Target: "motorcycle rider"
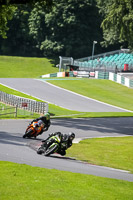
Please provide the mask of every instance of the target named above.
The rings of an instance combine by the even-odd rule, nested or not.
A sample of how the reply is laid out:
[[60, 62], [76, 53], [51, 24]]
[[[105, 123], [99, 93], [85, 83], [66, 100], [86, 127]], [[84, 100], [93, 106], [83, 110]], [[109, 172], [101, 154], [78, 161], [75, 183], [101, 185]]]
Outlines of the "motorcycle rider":
[[47, 131], [50, 126], [51, 122], [50, 121], [50, 114], [47, 112], [45, 115], [35, 119], [31, 121], [31, 123], [29, 125], [33, 123], [33, 122], [37, 122], [36, 127], [38, 126], [42, 126], [42, 124], [44, 128], [43, 128], [39, 134], [41, 134], [45, 131]]
[[64, 145], [61, 145], [61, 147], [58, 151], [57, 153], [61, 154], [62, 156], [66, 155], [66, 150], [72, 146], [72, 142], [75, 137], [75, 134], [71, 132], [68, 134], [63, 134], [60, 132], [57, 132], [50, 134], [48, 138], [47, 139], [42, 141], [42, 145], [41, 146], [37, 151], [38, 154], [41, 154], [45, 152], [45, 148], [47, 148], [47, 140], [51, 137], [57, 135], [58, 135], [61, 140], [61, 143]]

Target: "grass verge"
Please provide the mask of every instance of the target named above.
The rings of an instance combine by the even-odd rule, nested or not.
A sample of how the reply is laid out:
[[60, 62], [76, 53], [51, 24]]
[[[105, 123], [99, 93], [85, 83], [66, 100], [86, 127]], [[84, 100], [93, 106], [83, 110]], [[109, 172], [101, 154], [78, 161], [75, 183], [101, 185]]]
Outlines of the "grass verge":
[[108, 199], [113, 200], [115, 199], [120, 200], [126, 200], [124, 199], [132, 200], [133, 194], [133, 183], [125, 181], [105, 178], [88, 175], [81, 174], [77, 173], [65, 172], [52, 169], [47, 169], [20, 164], [10, 163], [12, 162], [6, 162], [0, 161], [0, 172], [1, 170], [0, 177], [1, 181], [0, 182], [0, 196], [2, 200], [25, 200], [23, 199], [32, 200], [30, 199], [38, 200], [45, 199], [50, 200], [54, 199], [55, 200], [71, 200], [69, 199], [76, 200], [78, 199], [83, 200], [91, 200], [89, 199], [106, 200]]
[[71, 148], [67, 150], [67, 156], [74, 157], [78, 160], [86, 161], [87, 162], [93, 164], [115, 168], [125, 170], [127, 170], [133, 173], [133, 137], [129, 137], [124, 137], [104, 138], [96, 138], [88, 139], [81, 141], [77, 144], [73, 144]]
[[[86, 79], [88, 78], [80, 79], [75, 78], [75, 80], [71, 80], [67, 79], [62, 81], [56, 80], [49, 80], [49, 82], [60, 87], [67, 89], [71, 91], [76, 92], [87, 97], [95, 99], [100, 101], [106, 103], [126, 109], [133, 111], [133, 103], [132, 105], [133, 99], [133, 89], [127, 87], [114, 82], [109, 80], [95, 79]], [[80, 80], [80, 85], [79, 83]]]

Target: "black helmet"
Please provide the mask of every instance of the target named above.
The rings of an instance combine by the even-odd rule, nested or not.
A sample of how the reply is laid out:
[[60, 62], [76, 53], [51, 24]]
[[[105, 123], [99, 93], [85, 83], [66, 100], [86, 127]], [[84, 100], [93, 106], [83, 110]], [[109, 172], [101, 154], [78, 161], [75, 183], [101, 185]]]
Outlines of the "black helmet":
[[75, 134], [71, 132], [69, 134], [69, 140], [71, 140], [71, 141], [75, 138]]

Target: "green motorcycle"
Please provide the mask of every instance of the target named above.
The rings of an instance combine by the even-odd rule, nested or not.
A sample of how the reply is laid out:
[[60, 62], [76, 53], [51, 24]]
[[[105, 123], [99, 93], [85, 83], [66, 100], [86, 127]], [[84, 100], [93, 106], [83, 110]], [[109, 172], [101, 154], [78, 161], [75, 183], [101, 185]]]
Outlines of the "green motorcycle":
[[46, 156], [50, 156], [48, 155], [55, 153], [59, 153], [57, 152], [61, 150], [59, 149], [65, 148], [65, 142], [64, 144], [62, 143], [61, 142], [61, 138], [57, 135], [53, 136], [52, 136], [49, 138], [44, 142], [43, 147], [41, 146], [37, 151], [38, 154], [42, 154], [42, 153]]

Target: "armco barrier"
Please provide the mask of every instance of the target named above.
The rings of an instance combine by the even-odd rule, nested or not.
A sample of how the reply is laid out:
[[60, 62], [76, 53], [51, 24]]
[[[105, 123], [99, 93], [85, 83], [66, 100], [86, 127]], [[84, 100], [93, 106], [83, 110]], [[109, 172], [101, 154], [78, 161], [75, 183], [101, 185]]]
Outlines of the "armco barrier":
[[125, 85], [125, 77], [121, 77], [121, 84]]
[[95, 77], [95, 72], [81, 71], [70, 71], [68, 72], [59, 72], [51, 74], [42, 75], [41, 78], [58, 77], [84, 77], [88, 78], [91, 77]]
[[109, 79], [109, 72], [103, 72], [99, 71], [98, 74], [98, 79]]
[[133, 88], [133, 80], [130, 80], [129, 87]]
[[80, 77], [89, 78], [89, 75], [90, 73], [86, 71], [77, 71], [77, 77]]
[[49, 75], [51, 76], [49, 77], [57, 77], [57, 73], [53, 73]]
[[102, 72], [96, 71], [95, 74], [95, 78], [98, 79], [108, 79], [116, 82], [123, 85], [128, 87], [133, 88], [133, 79], [131, 79], [127, 77], [122, 76], [122, 74], [116, 74], [112, 72]]

